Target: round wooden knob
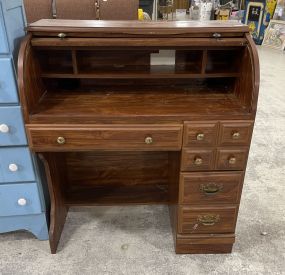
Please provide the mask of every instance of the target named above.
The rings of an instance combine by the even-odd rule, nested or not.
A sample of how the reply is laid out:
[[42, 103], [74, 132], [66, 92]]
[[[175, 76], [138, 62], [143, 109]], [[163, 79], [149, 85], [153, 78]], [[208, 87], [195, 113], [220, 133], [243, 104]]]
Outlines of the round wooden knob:
[[8, 133], [9, 132], [9, 128], [8, 125], [4, 124], [1, 124], [0, 127], [0, 132], [3, 133]]
[[240, 133], [239, 132], [235, 132], [232, 134], [232, 138], [235, 139], [239, 139], [240, 137]]
[[27, 204], [27, 200], [24, 198], [19, 198], [17, 202], [19, 206], [25, 206]]
[[196, 137], [197, 140], [200, 141], [204, 140], [205, 135], [202, 133], [198, 133]]
[[11, 163], [13, 164], [9, 164], [9, 169], [11, 172], [15, 172], [18, 171], [18, 167], [17, 164]]
[[194, 164], [197, 165], [201, 165], [203, 162], [202, 158], [198, 157], [197, 156], [194, 160]]
[[60, 144], [65, 144], [65, 138], [63, 137], [58, 137], [57, 139], [57, 143]]
[[236, 162], [236, 158], [234, 157], [230, 157], [228, 162], [229, 162], [230, 165], [234, 165]]
[[149, 136], [145, 138], [145, 143], [148, 144], [152, 144], [153, 142], [153, 138]]

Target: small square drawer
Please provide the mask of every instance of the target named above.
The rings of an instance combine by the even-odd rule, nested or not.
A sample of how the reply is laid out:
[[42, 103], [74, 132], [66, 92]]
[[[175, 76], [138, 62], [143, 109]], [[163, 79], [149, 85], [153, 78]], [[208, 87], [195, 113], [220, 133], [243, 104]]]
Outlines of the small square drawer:
[[13, 148], [0, 148], [0, 182], [16, 182], [35, 181], [35, 177], [31, 155], [29, 149], [25, 147], [15, 147]]
[[182, 151], [181, 171], [203, 171], [210, 170], [214, 169], [215, 155], [215, 150], [213, 149], [201, 149], [185, 148]]
[[9, 146], [22, 145], [26, 145], [27, 143], [23, 121], [20, 107], [16, 106], [12, 107], [11, 106], [9, 107], [0, 107], [0, 146]]
[[237, 217], [237, 206], [201, 207], [179, 206], [178, 223], [178, 232], [182, 234], [188, 234], [211, 233], [211, 234], [218, 233], [233, 233], [235, 230], [236, 221]]
[[14, 69], [13, 63], [11, 58], [0, 58], [0, 104], [6, 103], [17, 103], [18, 101], [17, 85], [16, 83]]
[[243, 145], [248, 146], [250, 143], [253, 127], [253, 122], [251, 121], [224, 121], [220, 123], [219, 145], [223, 146], [230, 145]]
[[20, 215], [33, 214], [37, 214], [42, 212], [40, 197], [38, 188], [37, 183], [34, 182], [30, 183], [8, 184], [0, 184], [0, 216], [9, 216]]
[[216, 143], [218, 133], [217, 128], [218, 123], [212, 122], [214, 123], [204, 122], [195, 122], [191, 123], [187, 123], [185, 124], [183, 141], [183, 145], [186, 146], [214, 146]]
[[218, 148], [217, 153], [216, 170], [244, 170], [246, 166], [247, 159], [248, 153], [248, 149], [219, 149]]
[[234, 204], [239, 202], [240, 195], [243, 178], [243, 172], [217, 172], [213, 173], [203, 172], [195, 172], [193, 173], [181, 173], [180, 182], [179, 203], [184, 204], [205, 204], [209, 203], [213, 204], [230, 203]]

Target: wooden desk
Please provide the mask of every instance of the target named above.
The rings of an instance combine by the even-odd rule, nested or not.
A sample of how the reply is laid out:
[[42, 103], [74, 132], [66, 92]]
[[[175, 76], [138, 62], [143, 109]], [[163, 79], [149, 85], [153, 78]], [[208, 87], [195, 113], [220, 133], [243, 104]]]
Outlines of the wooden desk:
[[155, 204], [169, 204], [176, 253], [230, 253], [235, 239], [235, 228], [242, 187], [257, 105], [259, 78], [259, 64], [255, 46], [248, 32], [248, 27], [237, 23], [215, 21], [206, 23], [188, 22], [154, 22], [41, 20], [29, 26], [27, 36], [21, 46], [19, 62], [19, 85], [30, 148], [39, 155], [45, 166], [48, 180], [51, 202], [50, 244], [52, 253], [56, 251], [69, 206], [74, 205]]

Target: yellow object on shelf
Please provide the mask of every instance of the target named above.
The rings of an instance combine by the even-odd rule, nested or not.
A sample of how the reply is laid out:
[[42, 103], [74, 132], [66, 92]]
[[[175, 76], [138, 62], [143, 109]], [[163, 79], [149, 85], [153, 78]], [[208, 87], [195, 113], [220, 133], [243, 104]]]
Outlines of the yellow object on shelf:
[[138, 20], [144, 20], [144, 16], [143, 9], [138, 9]]

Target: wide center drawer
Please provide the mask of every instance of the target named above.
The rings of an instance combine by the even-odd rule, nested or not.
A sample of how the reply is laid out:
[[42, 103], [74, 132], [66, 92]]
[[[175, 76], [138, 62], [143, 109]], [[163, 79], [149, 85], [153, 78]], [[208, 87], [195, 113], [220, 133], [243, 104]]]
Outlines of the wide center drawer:
[[62, 151], [75, 150], [80, 151], [96, 149], [109, 150], [136, 150], [145, 151], [164, 150], [177, 151], [181, 149], [182, 139], [182, 125], [98, 125], [88, 125], [84, 126], [72, 125], [59, 125], [55, 126], [51, 125], [28, 125], [27, 128], [28, 135], [31, 148], [36, 151]]

